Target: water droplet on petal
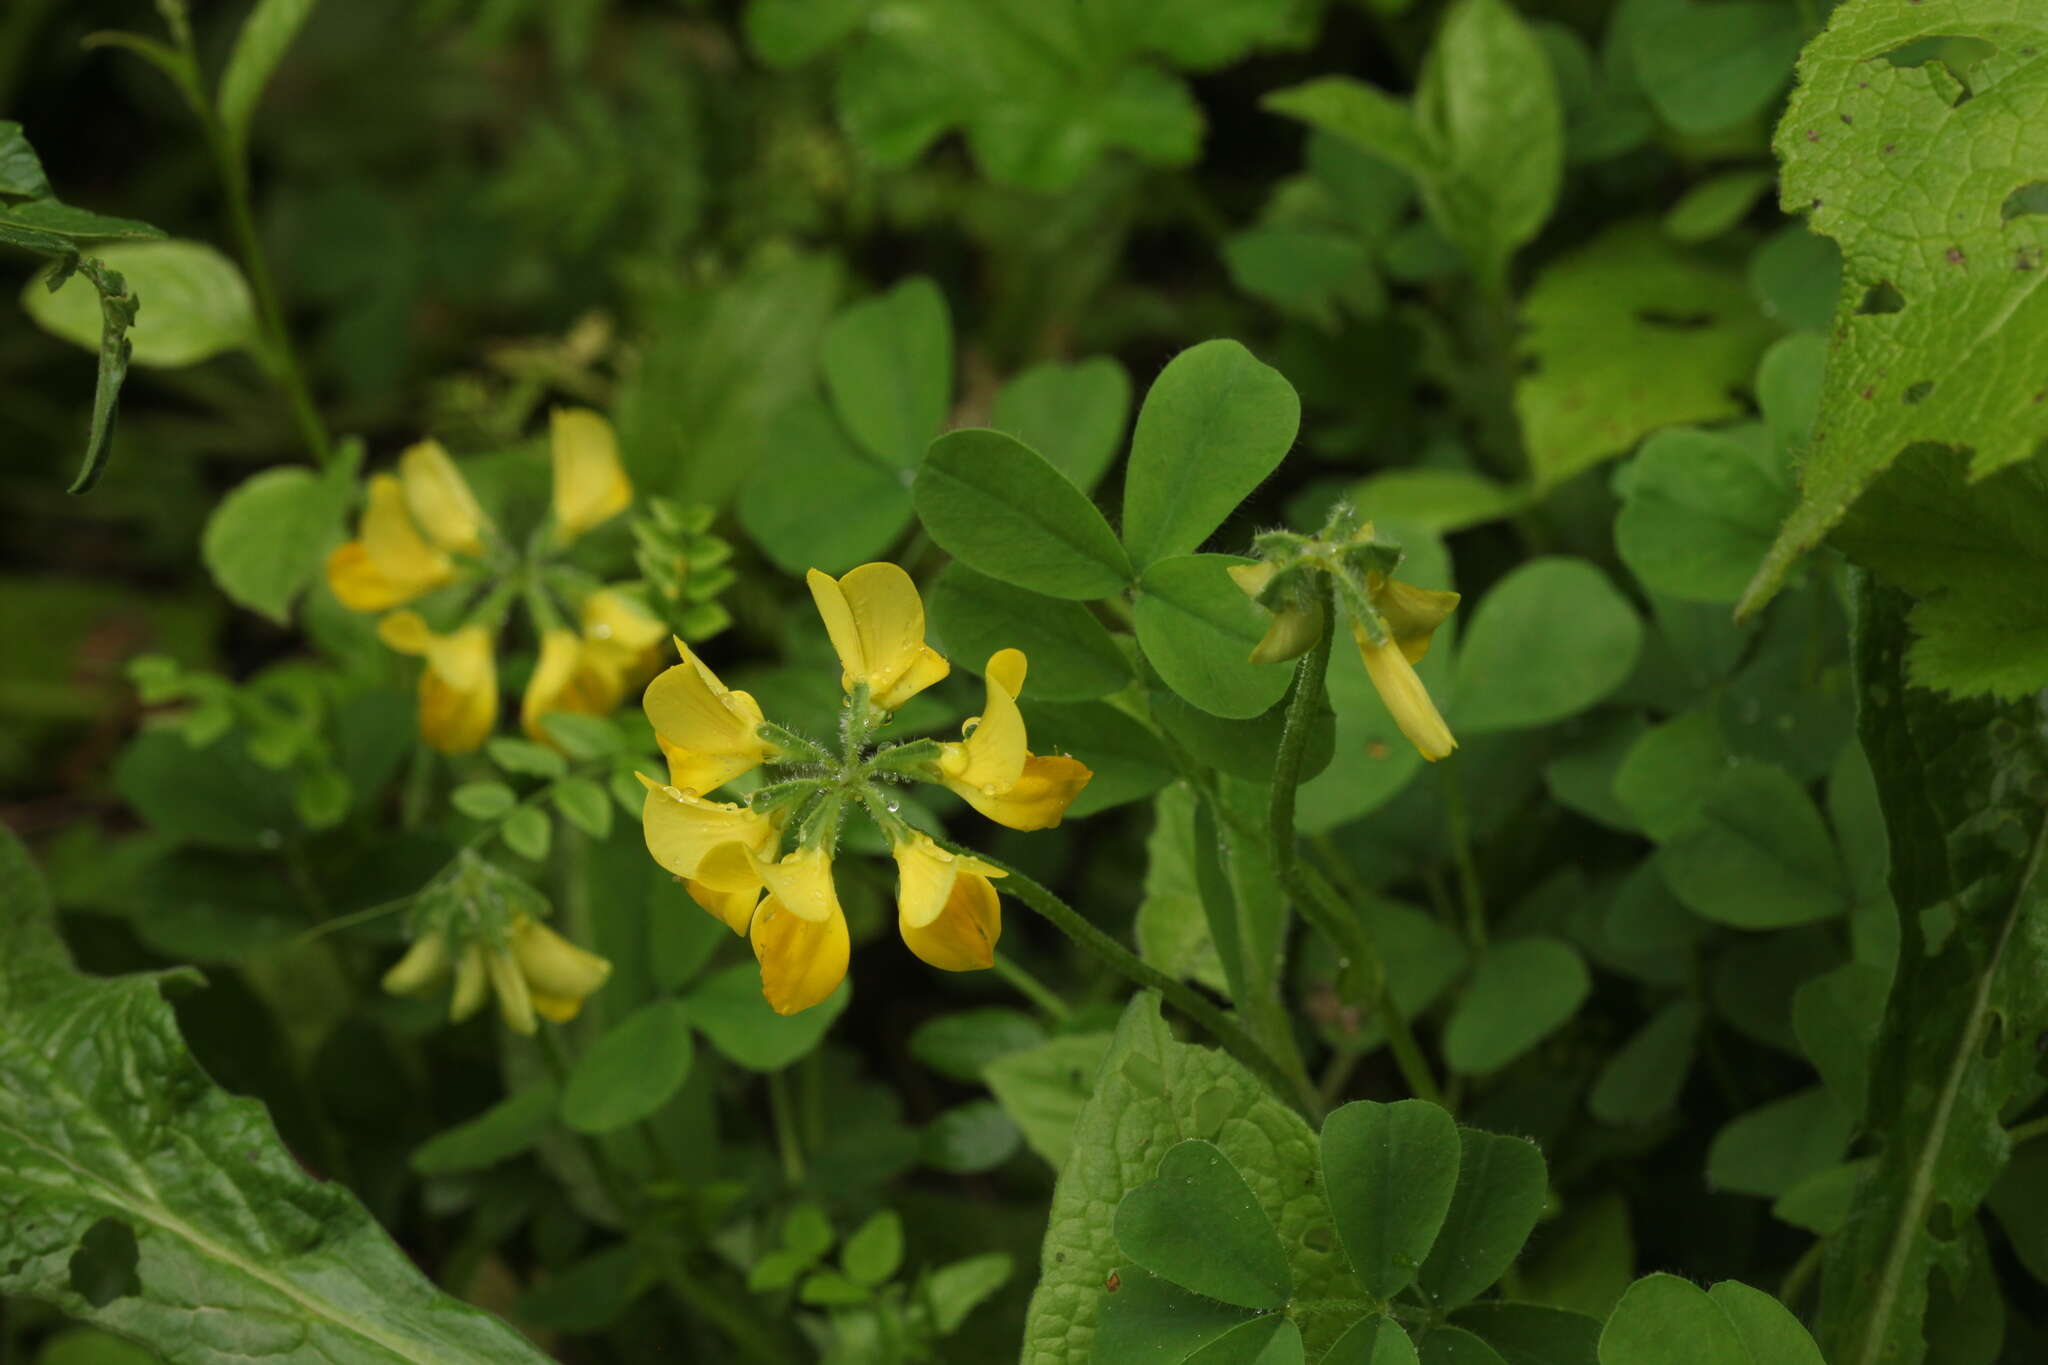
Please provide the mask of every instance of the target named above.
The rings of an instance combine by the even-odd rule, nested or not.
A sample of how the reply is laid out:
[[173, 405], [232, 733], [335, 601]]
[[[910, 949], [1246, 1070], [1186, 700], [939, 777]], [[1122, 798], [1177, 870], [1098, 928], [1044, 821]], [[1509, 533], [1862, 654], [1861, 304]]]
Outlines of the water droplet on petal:
[[898, 799], [892, 798], [885, 801], [885, 809], [890, 813], [895, 813], [899, 811], [901, 803]]

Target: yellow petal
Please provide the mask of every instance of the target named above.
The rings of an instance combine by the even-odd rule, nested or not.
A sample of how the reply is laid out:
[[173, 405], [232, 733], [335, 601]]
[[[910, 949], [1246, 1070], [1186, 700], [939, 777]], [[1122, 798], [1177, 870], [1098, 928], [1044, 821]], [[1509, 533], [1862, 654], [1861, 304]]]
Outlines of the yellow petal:
[[530, 737], [545, 744], [554, 742], [540, 721], [548, 714], [567, 713], [602, 716], [614, 710], [620, 695], [615, 674], [588, 659], [581, 636], [558, 626], [543, 631], [538, 660], [522, 700], [521, 713], [522, 727]]
[[326, 561], [327, 581], [337, 600], [350, 610], [367, 613], [385, 610], [420, 596], [446, 580], [438, 577], [427, 581], [394, 579], [386, 575], [372, 559], [364, 542], [355, 539], [335, 548]]
[[401, 481], [389, 473], [379, 473], [368, 480], [366, 509], [361, 522], [359, 537], [373, 569], [392, 585], [408, 590], [407, 596], [416, 596], [453, 579], [454, 567], [449, 555], [423, 538], [410, 513]]
[[792, 913], [772, 895], [763, 901], [753, 917], [749, 940], [761, 965], [764, 995], [777, 1014], [791, 1015], [818, 1004], [830, 996], [844, 977], [850, 956], [850, 940], [844, 916], [836, 911], [819, 922]]
[[1392, 638], [1383, 644], [1374, 644], [1361, 628], [1354, 623], [1353, 634], [1372, 683], [1402, 733], [1428, 761], [1435, 762], [1449, 755], [1458, 745], [1409, 660], [1403, 647]]
[[937, 919], [953, 894], [957, 878], [966, 875], [994, 877], [1005, 875], [1001, 870], [974, 858], [957, 855], [938, 846], [930, 837], [918, 832], [892, 848], [899, 875], [898, 907], [900, 923], [913, 929], [924, 928]]
[[831, 854], [823, 848], [797, 850], [778, 860], [758, 863], [758, 873], [772, 896], [794, 915], [813, 922], [822, 922], [842, 914], [833, 879]]
[[419, 613], [409, 610], [390, 612], [379, 621], [377, 630], [380, 640], [395, 652], [416, 656], [428, 654], [434, 639], [434, 634]]
[[759, 754], [706, 754], [681, 748], [658, 738], [657, 742], [668, 764], [669, 784], [683, 791], [695, 793], [709, 793], [757, 766], [760, 760]]
[[620, 696], [644, 684], [661, 669], [663, 643], [668, 637], [667, 627], [636, 599], [617, 590], [607, 588], [588, 593], [579, 608], [579, 622], [583, 635], [586, 660], [592, 664], [600, 663], [612, 673]]
[[1290, 608], [1274, 614], [1266, 632], [1247, 658], [1253, 664], [1277, 663], [1298, 657], [1314, 646], [1321, 632], [1322, 620], [1319, 612]]
[[413, 942], [406, 953], [382, 977], [382, 989], [391, 994], [414, 994], [428, 989], [448, 973], [450, 966], [449, 945], [445, 934], [435, 929], [422, 935]]
[[428, 440], [409, 447], [398, 459], [399, 476], [410, 515], [427, 537], [441, 549], [475, 555], [483, 551], [482, 535], [489, 521], [456, 465], [438, 441]]
[[457, 962], [454, 989], [451, 997], [449, 1017], [451, 1022], [460, 1023], [472, 1016], [481, 1008], [488, 994], [488, 973], [484, 952], [480, 945], [471, 943]]
[[927, 925], [913, 925], [908, 918], [899, 917], [899, 930], [906, 945], [918, 958], [938, 969], [954, 972], [985, 969], [993, 965], [994, 950], [1001, 933], [999, 896], [986, 876], [964, 873], [957, 878], [942, 909]]
[[537, 1027], [530, 989], [510, 952], [502, 949], [489, 949], [484, 953], [491, 986], [498, 1000], [501, 1018], [508, 1028], [523, 1035], [532, 1035]]
[[1024, 655], [1015, 649], [1001, 651], [989, 660], [983, 715], [970, 722], [962, 742], [941, 745], [940, 766], [947, 779], [994, 795], [1006, 791], [1020, 778], [1029, 754], [1025, 723], [1015, 700], [1016, 690], [1021, 688], [1024, 671]]
[[1379, 611], [1391, 636], [1401, 647], [1403, 655], [1411, 664], [1420, 662], [1427, 652], [1433, 633], [1459, 604], [1460, 593], [1424, 589], [1393, 579], [1368, 583], [1373, 607]]
[[1007, 790], [994, 792], [947, 777], [944, 783], [986, 817], [1008, 827], [1026, 831], [1056, 827], [1069, 806], [1094, 775], [1084, 764], [1068, 756], [1028, 756], [1021, 775]]
[[693, 755], [715, 756], [725, 762], [711, 765], [724, 773], [717, 782], [703, 783], [676, 778], [675, 785], [704, 792], [761, 763], [771, 749], [756, 733], [762, 719], [759, 708], [747, 694], [727, 691], [707, 667], [685, 648], [683, 662], [663, 671], [648, 687], [641, 703], [666, 752], [679, 749]]
[[725, 924], [736, 934], [746, 936], [762, 894], [758, 882], [747, 888], [736, 890], [721, 890], [698, 880], [685, 880], [685, 890], [695, 903]]
[[892, 709], [946, 675], [950, 666], [924, 643], [925, 616], [921, 600], [909, 575], [896, 564], [877, 562], [861, 565], [838, 580], [813, 568], [807, 575], [808, 584], [842, 666], [846, 688], [864, 681], [875, 704]]
[[478, 749], [495, 728], [499, 704], [491, 635], [483, 625], [470, 625], [446, 636], [434, 637], [427, 648], [427, 666], [419, 683], [421, 737], [431, 746], [445, 753], [464, 753]]
[[574, 1019], [580, 1012], [583, 1002], [583, 997], [561, 997], [548, 995], [539, 991], [532, 991], [531, 996], [532, 1007], [538, 1015], [552, 1022], [565, 1023]]
[[574, 944], [536, 920], [523, 919], [516, 922], [509, 935], [509, 947], [537, 1002], [542, 995], [579, 1001], [601, 988], [613, 969], [609, 961]]
[[643, 831], [648, 850], [657, 863], [676, 877], [697, 878], [706, 855], [723, 844], [736, 844], [756, 852], [766, 847], [775, 832], [769, 819], [741, 805], [709, 801], [675, 788], [655, 784], [642, 776], [647, 792], [643, 805]]
[[985, 677], [989, 683], [999, 687], [1012, 699], [1020, 698], [1028, 670], [1028, 658], [1021, 649], [1005, 648], [991, 656], [984, 670]]
[[609, 423], [600, 414], [587, 409], [555, 409], [551, 414], [551, 451], [553, 474], [553, 507], [557, 541], [564, 545], [624, 510], [632, 502], [634, 490], [620, 460], [615, 434]]
[[1277, 566], [1269, 562], [1254, 563], [1230, 566], [1226, 571], [1243, 593], [1256, 601], [1278, 571]]

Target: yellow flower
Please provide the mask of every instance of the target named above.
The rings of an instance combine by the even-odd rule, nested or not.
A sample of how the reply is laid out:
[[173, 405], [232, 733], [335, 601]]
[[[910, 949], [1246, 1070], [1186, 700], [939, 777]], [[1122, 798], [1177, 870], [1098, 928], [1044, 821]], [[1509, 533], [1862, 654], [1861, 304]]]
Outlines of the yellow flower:
[[765, 999], [778, 1014], [793, 1015], [825, 1001], [844, 978], [850, 957], [850, 938], [844, 915], [836, 913], [819, 922], [799, 916], [772, 895], [763, 900], [753, 916], [749, 939], [761, 966]]
[[[1321, 611], [1297, 605], [1284, 605], [1273, 611], [1268, 629], [1247, 658], [1253, 664], [1275, 663], [1295, 658], [1309, 650], [1321, 635], [1323, 625]], [[1242, 591], [1257, 602], [1278, 572], [1278, 567], [1268, 561], [1254, 564], [1231, 566], [1227, 571]]]
[[1410, 646], [1390, 632], [1385, 642], [1374, 644], [1362, 625], [1354, 622], [1352, 632], [1371, 681], [1399, 728], [1427, 761], [1435, 762], [1449, 755], [1458, 745], [1411, 664], [1428, 648], [1425, 636], [1411, 656]]
[[408, 602], [453, 580], [456, 567], [447, 552], [422, 536], [409, 511], [406, 490], [399, 477], [381, 473], [368, 480], [366, 508], [359, 524], [357, 538], [335, 548], [326, 563], [327, 579], [337, 599], [352, 611], [376, 612]]
[[606, 668], [614, 675], [621, 695], [653, 677], [661, 666], [663, 646], [670, 636], [666, 625], [634, 598], [613, 588], [603, 588], [586, 595], [578, 611], [586, 653], [594, 666]]
[[564, 546], [624, 510], [633, 501], [634, 489], [621, 464], [614, 430], [604, 417], [589, 409], [556, 409], [551, 413], [550, 427], [555, 537]]
[[757, 733], [764, 717], [757, 703], [745, 692], [728, 690], [688, 647], [677, 641], [683, 662], [662, 672], [647, 688], [642, 704], [669, 765], [671, 786], [699, 794], [709, 792], [758, 766], [778, 751]]
[[940, 772], [943, 783], [986, 817], [1008, 827], [1026, 831], [1054, 827], [1094, 774], [1084, 764], [1070, 757], [1030, 755], [1024, 724], [1016, 705], [1027, 670], [1026, 656], [1017, 649], [1004, 649], [990, 658], [986, 670], [986, 698], [982, 716], [968, 721], [962, 742], [941, 744]]
[[892, 712], [914, 695], [948, 676], [948, 662], [924, 643], [925, 617], [922, 601], [910, 576], [895, 564], [878, 562], [861, 565], [837, 580], [814, 568], [807, 575], [807, 582], [843, 669], [842, 686], [850, 692], [856, 683], [867, 683], [871, 703]]
[[587, 997], [602, 986], [612, 970], [609, 961], [576, 946], [529, 916], [520, 913], [510, 922], [502, 948], [472, 938], [455, 959], [446, 930], [434, 929], [422, 935], [382, 979], [385, 991], [396, 994], [420, 994], [438, 984], [453, 968], [455, 979], [449, 1018], [460, 1023], [480, 1010], [488, 993], [496, 993], [504, 1023], [514, 1031], [529, 1035], [536, 1030], [536, 1015], [561, 1023], [575, 1017]]
[[382, 619], [378, 628], [379, 637], [394, 651], [424, 657], [427, 662], [419, 683], [420, 727], [423, 740], [443, 753], [465, 753], [479, 748], [495, 728], [499, 706], [492, 635], [484, 626], [472, 624], [445, 635], [433, 632], [416, 612], [399, 610]]
[[993, 966], [994, 948], [1001, 931], [999, 899], [990, 879], [1006, 875], [1002, 870], [973, 857], [952, 854], [920, 832], [892, 847], [899, 874], [899, 931], [906, 945], [920, 960], [945, 971], [981, 970]]
[[597, 716], [607, 715], [616, 707], [622, 694], [618, 674], [601, 658], [593, 657], [580, 636], [566, 628], [554, 627], [542, 632], [539, 656], [521, 702], [521, 724], [527, 736], [544, 743], [554, 742], [540, 722], [548, 714], [567, 713]]
[[1423, 589], [1375, 572], [1367, 575], [1367, 592], [1388, 633], [1409, 663], [1419, 663], [1426, 655], [1434, 632], [1453, 611], [1462, 598], [1457, 592]]
[[444, 550], [473, 555], [483, 550], [483, 532], [491, 525], [456, 465], [438, 441], [428, 440], [409, 447], [399, 458], [399, 476], [409, 514], [434, 544]]
[[639, 774], [647, 793], [643, 803], [643, 832], [649, 852], [660, 866], [681, 879], [699, 879], [707, 856], [723, 846], [736, 845], [749, 853], [763, 853], [773, 840], [777, 828], [769, 818], [743, 805], [710, 801], [672, 785], [661, 785]]

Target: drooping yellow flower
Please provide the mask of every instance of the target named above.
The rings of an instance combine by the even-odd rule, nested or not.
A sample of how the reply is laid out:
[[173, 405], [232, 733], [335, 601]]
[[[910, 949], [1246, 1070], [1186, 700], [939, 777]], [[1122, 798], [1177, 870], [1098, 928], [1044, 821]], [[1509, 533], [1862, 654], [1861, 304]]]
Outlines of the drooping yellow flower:
[[856, 683], [867, 683], [871, 703], [892, 712], [913, 696], [948, 676], [949, 662], [924, 643], [925, 617], [922, 601], [910, 576], [896, 564], [877, 562], [859, 566], [838, 579], [812, 568], [806, 581], [842, 666], [842, 685], [849, 693]]
[[1402, 733], [1428, 761], [1435, 762], [1449, 755], [1458, 745], [1415, 670], [1411, 660], [1420, 658], [1428, 643], [1425, 636], [1413, 655], [1401, 640], [1390, 633], [1385, 641], [1375, 644], [1361, 624], [1353, 622], [1352, 633], [1372, 683]]
[[[1248, 661], [1255, 664], [1275, 663], [1295, 658], [1309, 650], [1320, 636], [1323, 627], [1322, 612], [1317, 607], [1287, 603], [1274, 610], [1267, 631], [1249, 655]], [[1239, 588], [1256, 602], [1261, 601], [1267, 587], [1278, 574], [1278, 567], [1269, 561], [1252, 564], [1231, 566], [1227, 571]]]
[[610, 962], [573, 944], [522, 912], [507, 927], [502, 948], [472, 937], [455, 957], [447, 930], [436, 928], [421, 935], [382, 979], [385, 991], [396, 994], [420, 994], [434, 987], [453, 969], [455, 980], [449, 1015], [451, 1022], [462, 1022], [482, 1008], [487, 994], [496, 994], [504, 1023], [525, 1036], [535, 1032], [537, 1015], [560, 1023], [576, 1017], [585, 999], [603, 985], [612, 970]]
[[699, 794], [708, 793], [768, 760], [777, 750], [757, 733], [764, 719], [759, 706], [747, 692], [727, 690], [714, 673], [681, 641], [675, 643], [684, 661], [663, 671], [647, 688], [642, 703], [670, 768], [670, 785]]
[[427, 538], [443, 550], [472, 555], [482, 552], [484, 532], [491, 524], [458, 468], [439, 441], [427, 440], [409, 447], [399, 457], [399, 476], [408, 512]]
[[555, 409], [550, 416], [550, 439], [553, 476], [553, 508], [556, 540], [566, 545], [627, 508], [633, 500], [634, 489], [622, 465], [614, 430], [602, 415], [588, 409]]
[[1410, 664], [1419, 663], [1427, 654], [1434, 632], [1449, 616], [1462, 598], [1457, 592], [1425, 589], [1376, 573], [1367, 575], [1367, 593], [1392, 639]]
[[556, 627], [543, 630], [538, 658], [521, 703], [521, 725], [527, 736], [544, 743], [554, 742], [541, 722], [546, 715], [560, 713], [605, 716], [615, 709], [621, 696], [618, 674], [600, 658], [593, 658], [580, 635], [564, 628]]
[[766, 859], [734, 843], [709, 852], [698, 869], [706, 881], [692, 883], [692, 896], [738, 932], [746, 932], [761, 968], [764, 996], [775, 1011], [786, 1016], [813, 1007], [829, 996], [844, 978], [850, 958], [850, 936], [833, 878], [831, 853], [822, 847], [802, 848], [779, 859]]
[[1027, 672], [1027, 657], [1018, 649], [1004, 649], [991, 657], [986, 668], [986, 698], [982, 715], [967, 722], [961, 742], [941, 744], [940, 771], [943, 783], [987, 818], [1017, 830], [1035, 830], [1057, 826], [1068, 807], [1094, 775], [1082, 762], [1066, 756], [1036, 756], [1028, 751], [1024, 722], [1016, 704]]
[[999, 899], [990, 879], [1006, 875], [1002, 870], [973, 857], [952, 854], [921, 833], [894, 844], [891, 852], [898, 866], [899, 932], [911, 952], [931, 966], [950, 971], [980, 970], [992, 966], [1001, 928]]
[[356, 538], [334, 549], [326, 564], [327, 579], [337, 599], [349, 609], [362, 612], [382, 611], [408, 602], [453, 580], [456, 566], [447, 552], [424, 537], [409, 510], [405, 487], [397, 476], [381, 472], [368, 480], [366, 506]]
[[578, 611], [586, 655], [594, 667], [604, 668], [613, 674], [621, 695], [647, 681], [660, 669], [663, 649], [670, 635], [667, 626], [635, 598], [613, 588], [603, 588], [586, 595]]
[[382, 641], [394, 651], [424, 657], [426, 664], [419, 685], [420, 727], [422, 738], [439, 751], [452, 754], [470, 752], [480, 747], [496, 727], [499, 701], [491, 631], [479, 624], [468, 625], [446, 635], [433, 632], [416, 612], [399, 610], [382, 619], [377, 630]]
[[766, 816], [744, 805], [711, 801], [672, 785], [661, 785], [640, 774], [646, 794], [643, 804], [643, 829], [647, 847], [657, 863], [672, 874], [685, 880], [701, 878], [706, 857], [723, 846], [737, 846], [748, 854], [762, 854], [773, 841], [776, 825]]
[[772, 894], [763, 900], [753, 914], [749, 938], [762, 970], [764, 997], [777, 1013], [790, 1016], [825, 1001], [844, 978], [850, 957], [850, 934], [843, 914], [834, 913], [822, 920], [812, 920], [795, 913]]

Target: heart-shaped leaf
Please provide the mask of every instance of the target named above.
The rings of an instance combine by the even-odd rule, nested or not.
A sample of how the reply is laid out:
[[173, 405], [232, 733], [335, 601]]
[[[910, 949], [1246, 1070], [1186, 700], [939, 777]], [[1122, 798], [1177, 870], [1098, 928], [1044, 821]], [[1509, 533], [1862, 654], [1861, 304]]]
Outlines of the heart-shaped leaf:
[[1388, 1104], [1365, 1101], [1344, 1105], [1326, 1118], [1321, 1137], [1326, 1190], [1339, 1236], [1360, 1282], [1378, 1299], [1389, 1299], [1412, 1283], [1442, 1225], [1457, 1185], [1460, 1148], [1457, 1125], [1449, 1113], [1437, 1105], [1414, 1099]]
[[1283, 1307], [1292, 1293], [1292, 1276], [1273, 1225], [1242, 1176], [1218, 1147], [1203, 1140], [1188, 1140], [1168, 1150], [1152, 1180], [1132, 1190], [1118, 1206], [1113, 1227], [1117, 1242], [1126, 1255], [1153, 1274], [1207, 1297], [1257, 1310]]

